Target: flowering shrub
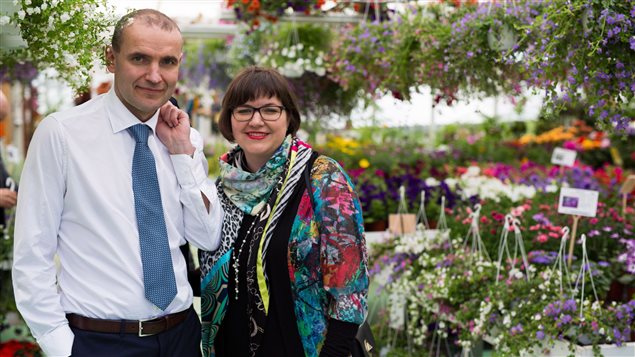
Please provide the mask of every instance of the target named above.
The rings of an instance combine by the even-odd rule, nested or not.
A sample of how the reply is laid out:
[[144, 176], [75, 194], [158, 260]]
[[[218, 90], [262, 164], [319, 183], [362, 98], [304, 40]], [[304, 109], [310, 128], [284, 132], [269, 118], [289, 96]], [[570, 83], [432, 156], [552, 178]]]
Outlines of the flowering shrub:
[[522, 40], [527, 44], [523, 62], [530, 74], [528, 78], [532, 85], [546, 89], [548, 104], [557, 111], [566, 103], [576, 102], [587, 103], [589, 116], [608, 127], [614, 127], [619, 131], [625, 131], [632, 118], [625, 113], [633, 99], [635, 88], [633, 78], [635, 39], [632, 35], [635, 30], [635, 6], [630, 2], [608, 2], [600, 0], [555, 0], [547, 3], [545, 9], [527, 29], [528, 37]]
[[[374, 267], [370, 272], [383, 280], [383, 287], [390, 297], [390, 322], [399, 321], [395, 315], [406, 314], [400, 319], [407, 324], [406, 330], [414, 343], [422, 347], [434, 341], [434, 334], [446, 339], [451, 335], [457, 336], [457, 344], [465, 350], [473, 348], [476, 341], [487, 336], [501, 356], [518, 356], [533, 350], [549, 349], [555, 341], [563, 341], [573, 353], [577, 344], [592, 344], [595, 355], [599, 355], [599, 344], [621, 344], [629, 340], [635, 313], [635, 300], [625, 303], [612, 303], [605, 305], [595, 300], [593, 290], [604, 291], [607, 285], [600, 280], [610, 274], [608, 263], [582, 265], [582, 260], [576, 260], [566, 275], [553, 264], [557, 253], [535, 251], [529, 254], [529, 266], [513, 258], [501, 260], [501, 265], [469, 249], [470, 242], [453, 233], [452, 250], [448, 243], [414, 239], [409, 236], [398, 237], [372, 248]], [[586, 284], [584, 290], [579, 287], [583, 279]], [[582, 290], [586, 298], [579, 300]], [[497, 281], [498, 269], [502, 273]], [[573, 272], [581, 272], [580, 278]], [[528, 246], [535, 245], [530, 240]], [[400, 328], [398, 324], [390, 327]]]
[[568, 105], [582, 105], [588, 108], [588, 115], [601, 124], [624, 134], [632, 118], [629, 109], [632, 105], [634, 89], [633, 76], [635, 42], [633, 35], [635, 7], [629, 2], [607, 2], [602, 0], [546, 1], [521, 0], [513, 2], [485, 2], [477, 6], [463, 6], [431, 5], [423, 7], [408, 7], [383, 22], [364, 23], [344, 28], [333, 46], [329, 60], [331, 77], [345, 87], [362, 89], [369, 94], [392, 93], [395, 98], [408, 100], [411, 92], [423, 85], [429, 86], [436, 95], [435, 102], [443, 100], [450, 104], [459, 97], [503, 94], [517, 96], [525, 87], [546, 93], [548, 109], [556, 113]]
[[300, 12], [307, 15], [316, 13], [320, 13], [320, 7], [324, 4], [324, 0], [296, 0], [292, 1], [282, 0], [269, 1], [251, 0], [226, 0], [226, 7], [234, 10], [237, 19], [248, 24], [252, 29], [259, 28], [262, 19], [272, 22], [276, 21], [288, 11], [295, 12]]
[[13, 14], [0, 16], [0, 23], [10, 23], [17, 26], [23, 39], [27, 44], [27, 48], [17, 48], [2, 54], [2, 65], [10, 70], [19, 63], [30, 61], [39, 71], [49, 67], [55, 69], [60, 77], [76, 90], [85, 89], [89, 83], [90, 72], [96, 60], [102, 58], [103, 47], [110, 35], [109, 29], [114, 23], [113, 12], [106, 4], [106, 0], [54, 0], [50, 1], [34, 0], [13, 0], [19, 9]]
[[31, 342], [25, 341], [10, 340], [0, 344], [0, 357], [12, 357], [16, 356], [25, 357], [39, 357], [44, 356], [42, 352], [36, 344]]
[[478, 95], [495, 95], [503, 93], [514, 95], [519, 95], [521, 91], [521, 82], [524, 78], [521, 64], [516, 55], [523, 50], [518, 40], [522, 33], [522, 28], [534, 22], [535, 17], [542, 11], [542, 2], [534, 1], [523, 1], [519, 2], [508, 2], [484, 3], [477, 7], [462, 7], [463, 12], [456, 14], [449, 18], [451, 22], [451, 31], [444, 45], [443, 52], [444, 57], [442, 62], [446, 73], [454, 73], [456, 88], [462, 90], [463, 95], [471, 94]]
[[308, 71], [313, 72], [319, 76], [324, 76], [326, 71], [323, 60], [325, 52], [328, 51], [331, 39], [331, 31], [327, 28], [322, 26], [310, 24], [282, 24], [277, 27], [271, 37], [267, 39], [260, 49], [259, 53], [255, 58], [255, 62], [270, 67], [276, 68], [284, 76], [290, 78], [300, 77], [304, 72]]
[[329, 70], [331, 78], [340, 84], [343, 88], [355, 91], [362, 90], [373, 96], [382, 85], [381, 90], [385, 90], [385, 86], [392, 64], [393, 58], [389, 49], [394, 44], [395, 24], [387, 22], [364, 23], [354, 26], [345, 26], [335, 38], [329, 57]]

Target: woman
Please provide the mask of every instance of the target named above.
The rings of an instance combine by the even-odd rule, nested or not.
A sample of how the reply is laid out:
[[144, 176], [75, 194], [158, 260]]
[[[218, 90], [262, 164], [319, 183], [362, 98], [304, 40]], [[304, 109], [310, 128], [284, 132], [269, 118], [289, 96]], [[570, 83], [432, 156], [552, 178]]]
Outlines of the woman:
[[273, 69], [250, 67], [239, 73], [230, 84], [222, 102], [219, 129], [225, 138], [238, 145], [220, 158], [221, 168], [217, 186], [224, 213], [221, 248], [213, 252], [201, 252], [203, 343], [204, 355], [232, 356], [349, 356], [358, 326], [363, 322], [367, 310], [366, 299], [368, 285], [367, 264], [362, 216], [359, 202], [349, 177], [333, 159], [315, 154], [309, 146], [295, 137], [301, 122], [295, 98], [285, 78]]

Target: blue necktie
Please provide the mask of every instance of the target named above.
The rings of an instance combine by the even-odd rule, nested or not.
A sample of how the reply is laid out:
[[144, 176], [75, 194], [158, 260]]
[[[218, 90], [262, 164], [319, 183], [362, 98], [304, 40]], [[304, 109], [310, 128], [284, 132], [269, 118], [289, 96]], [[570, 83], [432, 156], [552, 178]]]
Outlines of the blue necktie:
[[164, 217], [154, 157], [147, 143], [150, 128], [143, 124], [137, 124], [127, 129], [135, 139], [136, 143], [132, 166], [132, 177], [137, 223], [139, 233], [140, 247], [146, 298], [160, 309], [165, 310], [176, 295], [177, 291]]

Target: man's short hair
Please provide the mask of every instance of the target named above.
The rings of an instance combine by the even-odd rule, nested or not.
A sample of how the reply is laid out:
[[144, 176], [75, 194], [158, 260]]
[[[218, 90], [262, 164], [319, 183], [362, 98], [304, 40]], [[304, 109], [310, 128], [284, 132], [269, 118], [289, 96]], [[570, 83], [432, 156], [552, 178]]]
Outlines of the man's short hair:
[[117, 23], [114, 30], [111, 44], [114, 51], [119, 52], [123, 38], [123, 30], [127, 27], [131, 25], [136, 21], [140, 21], [147, 26], [158, 27], [164, 31], [172, 31], [177, 30], [180, 34], [180, 29], [174, 20], [161, 12], [153, 9], [139, 9], [131, 12], [123, 16]]

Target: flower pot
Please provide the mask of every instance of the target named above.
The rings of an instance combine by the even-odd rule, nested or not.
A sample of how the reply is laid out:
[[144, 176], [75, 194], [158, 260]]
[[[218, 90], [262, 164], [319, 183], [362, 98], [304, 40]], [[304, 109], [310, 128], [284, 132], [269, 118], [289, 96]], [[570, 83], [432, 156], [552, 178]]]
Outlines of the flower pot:
[[613, 280], [611, 283], [605, 299], [607, 303], [613, 302], [622, 303], [626, 303], [635, 298], [635, 287], [632, 283], [630, 284], [625, 284], [618, 280]]
[[384, 231], [388, 228], [387, 220], [379, 220], [372, 222], [364, 223], [364, 227], [365, 231]]

